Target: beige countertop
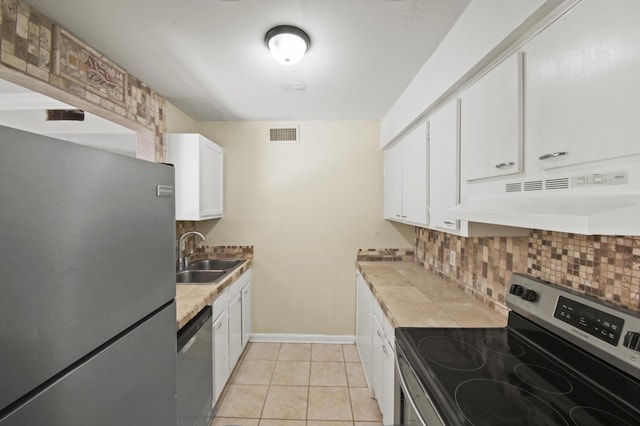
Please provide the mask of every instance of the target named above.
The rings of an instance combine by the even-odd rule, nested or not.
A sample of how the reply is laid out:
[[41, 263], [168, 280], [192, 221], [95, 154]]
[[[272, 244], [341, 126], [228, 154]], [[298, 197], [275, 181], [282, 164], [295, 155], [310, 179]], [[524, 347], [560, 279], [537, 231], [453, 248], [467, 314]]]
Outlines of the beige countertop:
[[179, 330], [193, 318], [206, 306], [210, 304], [220, 293], [234, 282], [246, 271], [251, 267], [252, 261], [248, 259], [220, 282], [215, 284], [200, 284], [196, 285], [182, 284], [176, 284], [176, 291], [177, 326]]
[[505, 327], [507, 320], [505, 316], [479, 301], [449, 281], [413, 262], [391, 261], [360, 261], [355, 264], [361, 273], [391, 324], [396, 327]]

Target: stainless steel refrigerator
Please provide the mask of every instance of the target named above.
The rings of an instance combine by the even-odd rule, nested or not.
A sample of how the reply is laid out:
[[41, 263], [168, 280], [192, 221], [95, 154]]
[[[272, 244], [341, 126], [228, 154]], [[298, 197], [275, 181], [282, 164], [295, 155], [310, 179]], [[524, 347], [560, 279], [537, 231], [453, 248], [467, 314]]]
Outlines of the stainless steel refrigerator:
[[175, 375], [176, 339], [174, 247], [175, 233], [173, 188], [174, 172], [171, 166], [144, 161], [0, 126], [0, 425], [96, 426], [151, 425], [176, 425]]

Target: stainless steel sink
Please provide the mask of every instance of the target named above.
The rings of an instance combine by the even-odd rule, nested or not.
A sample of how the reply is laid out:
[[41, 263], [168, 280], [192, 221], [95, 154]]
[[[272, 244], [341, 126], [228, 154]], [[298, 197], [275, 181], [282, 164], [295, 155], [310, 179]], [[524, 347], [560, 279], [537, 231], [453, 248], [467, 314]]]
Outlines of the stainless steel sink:
[[180, 283], [199, 284], [210, 284], [214, 283], [218, 281], [228, 274], [228, 271], [197, 270], [185, 270], [187, 271], [176, 272], [176, 283]]
[[181, 271], [176, 273], [176, 283], [181, 284], [213, 284], [220, 281], [234, 269], [246, 261], [244, 259], [204, 259], [195, 261], [190, 265], [187, 270]]
[[234, 268], [246, 261], [243, 259], [202, 259], [204, 260], [193, 261], [195, 262], [188, 266], [188, 270], [197, 270], [204, 271], [219, 270], [226, 271]]

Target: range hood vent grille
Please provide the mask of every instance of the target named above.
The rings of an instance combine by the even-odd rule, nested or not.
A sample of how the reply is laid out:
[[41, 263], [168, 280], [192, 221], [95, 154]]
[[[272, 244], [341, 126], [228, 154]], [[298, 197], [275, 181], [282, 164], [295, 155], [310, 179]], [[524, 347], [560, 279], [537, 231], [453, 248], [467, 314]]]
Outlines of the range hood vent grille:
[[299, 143], [299, 127], [279, 127], [277, 128], [270, 128], [270, 133], [269, 142], [274, 143]]
[[536, 181], [530, 181], [524, 182], [524, 191], [538, 191], [543, 189], [543, 182], [540, 180]]
[[545, 189], [547, 190], [560, 189], [565, 189], [569, 188], [569, 179], [567, 178], [560, 178], [556, 179], [553, 179], [545, 180]]
[[506, 192], [521, 192], [522, 190], [522, 184], [519, 182], [516, 182], [512, 183], [507, 183], [506, 186]]

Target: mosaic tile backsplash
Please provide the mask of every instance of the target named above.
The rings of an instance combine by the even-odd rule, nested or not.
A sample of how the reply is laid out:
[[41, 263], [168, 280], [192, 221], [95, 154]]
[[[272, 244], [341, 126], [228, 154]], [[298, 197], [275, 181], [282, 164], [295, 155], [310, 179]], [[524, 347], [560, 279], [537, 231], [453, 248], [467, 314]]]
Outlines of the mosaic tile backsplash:
[[357, 253], [357, 260], [360, 261], [415, 261], [415, 249], [359, 249]]
[[[216, 258], [232, 258], [253, 259], [254, 247], [250, 246], [202, 246], [199, 238], [186, 238], [184, 241], [185, 254], [189, 256], [189, 263], [197, 259]], [[196, 231], [196, 226], [195, 221], [176, 221], [176, 242], [182, 234], [189, 231]]]
[[504, 297], [512, 272], [523, 273], [588, 294], [635, 311], [640, 311], [640, 237], [612, 236], [589, 236], [531, 229], [529, 237], [468, 238], [416, 227], [416, 262], [452, 280], [484, 302], [500, 310], [504, 308]]

